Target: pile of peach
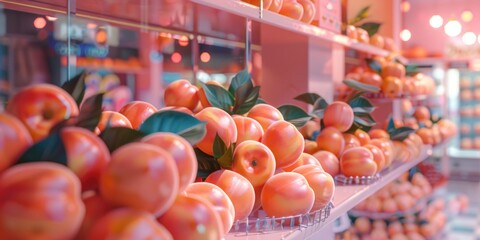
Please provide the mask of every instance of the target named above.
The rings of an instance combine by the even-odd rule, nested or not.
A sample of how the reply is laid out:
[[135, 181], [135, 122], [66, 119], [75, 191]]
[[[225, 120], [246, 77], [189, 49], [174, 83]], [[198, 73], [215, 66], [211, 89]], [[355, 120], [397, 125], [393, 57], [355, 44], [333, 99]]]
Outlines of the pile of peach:
[[352, 234], [350, 239], [358, 240], [356, 239], [397, 240], [419, 240], [434, 239], [441, 235], [447, 221], [447, 213], [452, 214], [457, 214], [451, 210], [452, 206], [460, 209], [465, 210], [468, 205], [468, 198], [460, 195], [448, 202], [444, 199], [439, 197], [433, 200], [428, 202], [426, 206], [418, 211], [406, 214], [400, 214], [387, 219], [378, 219], [374, 220], [366, 217], [360, 217], [353, 219], [353, 223], [348, 232]]
[[432, 191], [432, 187], [426, 178], [420, 173], [415, 173], [410, 181], [408, 179], [408, 173], [405, 173], [397, 180], [387, 185], [383, 188], [357, 205], [354, 210], [372, 214], [379, 213], [393, 213], [411, 211], [420, 203], [430, 195]]
[[[169, 85], [165, 91], [165, 108], [159, 109], [146, 102], [136, 101], [128, 103], [119, 111], [102, 111], [99, 123], [93, 130], [69, 125], [58, 128], [58, 123], [81, 115], [82, 110], [67, 92], [55, 85], [39, 84], [23, 88], [11, 97], [5, 112], [0, 113], [0, 234], [4, 239], [183, 239], [222, 239], [230, 230], [235, 221], [244, 219], [260, 208], [269, 216], [281, 217], [305, 214], [324, 208], [333, 198], [335, 187], [332, 176], [324, 170], [317, 159], [304, 153], [304, 139], [299, 130], [292, 124], [284, 120], [279, 110], [268, 104], [257, 104], [244, 115], [230, 115], [222, 109], [201, 105], [202, 91], [185, 80], [179, 80]], [[157, 132], [142, 136], [110, 152], [101, 136], [108, 128], [121, 127], [138, 131], [147, 118], [163, 111], [180, 111], [205, 123], [205, 135], [193, 146], [180, 135], [167, 132]], [[17, 159], [31, 146], [57, 134], [65, 149], [66, 164], [38, 161], [18, 164]], [[214, 155], [213, 145], [217, 136], [228, 146], [235, 143], [230, 165], [209, 174], [204, 182], [197, 179], [198, 163], [196, 149], [207, 155]], [[60, 145], [52, 145], [51, 149], [59, 150]]]
[[[391, 140], [388, 132], [382, 129], [372, 129], [368, 133], [360, 129], [355, 130], [353, 133], [347, 132], [352, 124], [354, 116], [352, 108], [344, 102], [337, 101], [332, 103], [325, 109], [323, 121], [325, 128], [319, 129], [319, 125], [318, 120], [312, 120], [300, 129], [305, 139], [305, 152], [310, 154], [317, 158], [325, 171], [334, 176], [342, 174], [347, 177], [368, 176], [373, 176], [385, 169], [390, 167], [392, 163], [396, 161], [403, 162], [411, 161], [420, 155], [423, 144], [419, 136], [414, 133], [410, 134], [407, 138], [402, 141], [397, 141]], [[320, 131], [318, 135], [313, 135], [316, 131]]]
[[398, 50], [394, 43], [393, 39], [388, 37], [383, 36], [377, 33], [371, 36], [369, 36], [368, 32], [364, 29], [360, 27], [357, 27], [352, 25], [348, 25], [346, 28], [346, 33], [349, 38], [356, 41], [363, 43], [369, 44], [378, 48], [387, 50], [388, 51], [396, 51]]
[[[435, 88], [435, 82], [430, 76], [420, 73], [418, 73], [412, 76], [407, 76], [406, 73], [405, 66], [395, 61], [390, 57], [375, 57], [373, 60], [377, 63], [376, 66], [379, 69], [373, 69], [366, 67], [355, 67], [346, 74], [345, 79], [349, 79], [380, 88], [380, 92], [384, 97], [391, 98], [396, 98], [404, 96], [413, 96], [428, 95], [432, 94]], [[338, 92], [342, 95], [348, 94], [349, 89], [343, 84], [338, 86]]]
[[458, 131], [457, 127], [453, 121], [448, 119], [441, 119], [433, 123], [430, 111], [427, 107], [423, 106], [418, 106], [413, 110], [413, 114], [409, 117], [404, 118], [403, 121], [395, 121], [395, 127], [407, 126], [416, 130], [416, 134], [421, 137], [423, 144], [436, 145], [446, 141], [450, 139], [456, 135]]

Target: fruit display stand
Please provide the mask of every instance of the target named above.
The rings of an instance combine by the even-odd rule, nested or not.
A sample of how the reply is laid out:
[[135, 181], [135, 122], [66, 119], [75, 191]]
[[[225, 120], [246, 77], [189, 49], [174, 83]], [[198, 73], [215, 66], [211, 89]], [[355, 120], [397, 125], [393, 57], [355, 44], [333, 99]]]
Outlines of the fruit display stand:
[[[239, 1], [197, 0], [190, 1], [178, 1], [189, 6], [194, 3], [192, 9], [212, 9], [231, 14], [240, 19], [246, 26], [247, 43], [245, 43], [247, 64], [251, 53], [249, 49], [251, 29], [251, 23], [262, 28], [261, 34], [263, 65], [263, 69], [276, 69], [276, 71], [262, 71], [262, 96], [273, 105], [277, 105], [287, 102], [300, 93], [311, 91], [318, 92], [329, 101], [333, 99], [333, 88], [334, 82], [342, 81], [344, 74], [344, 61], [345, 49], [353, 49], [369, 55], [389, 56], [391, 52], [363, 43], [352, 40], [345, 36], [324, 29], [299, 22]], [[291, 239], [324, 238], [330, 234], [333, 221], [343, 215], [357, 204], [365, 199], [409, 169], [425, 159], [433, 153], [431, 145], [424, 145], [419, 156], [407, 162], [397, 163], [380, 173], [380, 178], [372, 183], [364, 185], [337, 185], [333, 203], [333, 208], [328, 214], [327, 218], [315, 223], [311, 226], [276, 229], [272, 231], [233, 233], [227, 234], [226, 239]], [[148, 91], [149, 95], [160, 95], [161, 88], [156, 78], [150, 77], [160, 73], [160, 69], [150, 68], [142, 79], [143, 91]], [[160, 31], [166, 29], [152, 27], [143, 23], [132, 27], [139, 27], [143, 30]], [[8, 7], [18, 8], [18, 3], [0, 0]], [[103, 18], [100, 20], [126, 26], [125, 22], [116, 22], [109, 18]], [[94, 17], [85, 14], [80, 10], [77, 16], [95, 19]], [[323, 71], [321, 66], [328, 66], [329, 71]], [[295, 58], [295, 64], [290, 60]], [[28, 8], [28, 4], [21, 7]], [[325, 61], [331, 61], [327, 65]], [[291, 79], [302, 79], [297, 81]]]
[[399, 176], [426, 159], [432, 154], [432, 147], [429, 145], [425, 145], [422, 149], [420, 156], [409, 162], [403, 163], [396, 162], [388, 169], [386, 169], [380, 173], [380, 178], [376, 181], [370, 184], [364, 185], [337, 185], [333, 201], [333, 208], [330, 212], [329, 216], [322, 221], [312, 224], [312, 226], [298, 226], [294, 227], [284, 226], [283, 229], [279, 228], [271, 231], [249, 233], [245, 232], [231, 233], [225, 237], [228, 239], [297, 239], [320, 239], [331, 234], [331, 225], [335, 219], [339, 218], [369, 196], [373, 194], [386, 185], [399, 177]]

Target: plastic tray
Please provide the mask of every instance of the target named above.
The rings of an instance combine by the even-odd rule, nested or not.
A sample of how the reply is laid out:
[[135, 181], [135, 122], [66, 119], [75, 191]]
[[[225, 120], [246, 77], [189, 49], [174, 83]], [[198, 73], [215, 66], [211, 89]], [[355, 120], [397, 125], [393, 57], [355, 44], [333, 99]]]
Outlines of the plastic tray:
[[377, 174], [370, 176], [352, 176], [348, 177], [344, 175], [341, 174], [334, 177], [337, 186], [338, 185], [366, 185], [371, 184], [379, 180], [381, 176], [377, 172]]
[[323, 226], [324, 221], [327, 219], [330, 214], [330, 211], [334, 208], [333, 203], [330, 202], [327, 206], [322, 209], [316, 211], [311, 213], [304, 214], [293, 216], [275, 218], [277, 217], [268, 217], [264, 211], [260, 210], [255, 213], [251, 215], [245, 220], [237, 220], [233, 225], [229, 233], [233, 233], [236, 235], [243, 235], [267, 233], [269, 232], [288, 229], [301, 229], [313, 226]]

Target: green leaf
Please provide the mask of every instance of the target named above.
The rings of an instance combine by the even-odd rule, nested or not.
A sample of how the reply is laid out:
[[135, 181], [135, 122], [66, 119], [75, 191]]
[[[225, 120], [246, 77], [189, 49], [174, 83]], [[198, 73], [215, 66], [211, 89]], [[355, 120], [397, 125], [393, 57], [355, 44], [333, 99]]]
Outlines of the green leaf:
[[376, 123], [372, 116], [368, 113], [354, 113], [354, 122], [358, 123], [360, 125], [368, 127], [372, 127], [375, 126]]
[[351, 109], [354, 111], [352, 112], [357, 113], [369, 113], [374, 112], [372, 111], [376, 108], [360, 107], [355, 107]]
[[313, 110], [323, 110], [328, 106], [328, 102], [322, 97], [319, 97], [315, 102], [313, 105]]
[[359, 97], [365, 93], [365, 91], [354, 91], [353, 93], [349, 95], [346, 101], [347, 103], [353, 100], [358, 97]]
[[373, 71], [378, 74], [381, 74], [382, 70], [382, 66], [381, 63], [375, 60], [370, 58], [366, 58], [365, 60], [367, 64], [368, 67]]
[[265, 100], [261, 98], [257, 98], [256, 104], [263, 104], [261, 103], [266, 104], [266, 101]]
[[239, 88], [246, 85], [248, 86], [247, 89], [253, 88], [253, 83], [251, 79], [251, 76], [246, 69], [245, 69], [236, 74], [232, 79], [228, 90], [232, 95], [235, 95], [238, 88]]
[[431, 114], [430, 121], [431, 119], [432, 124], [437, 124], [441, 119], [442, 121], [442, 117], [439, 117], [441, 116]]
[[207, 99], [212, 106], [215, 107], [219, 108], [225, 111], [230, 114], [233, 112], [231, 112], [233, 105], [234, 107], [234, 97], [229, 91], [224, 88], [220, 86], [209, 84], [205, 84], [201, 83], [205, 93]]
[[312, 105], [314, 105], [316, 101], [320, 98], [321, 98], [321, 96], [315, 93], [307, 93], [309, 92], [298, 95], [293, 99], [298, 100], [305, 103]]
[[157, 112], [152, 115], [143, 122], [139, 129], [142, 132], [147, 135], [152, 133], [159, 132], [170, 132], [175, 133], [185, 138], [190, 144], [194, 145], [200, 141], [205, 136], [206, 132], [206, 123], [197, 119], [193, 116], [189, 114], [177, 111], [171, 110], [166, 110]]
[[318, 110], [313, 110], [311, 114], [319, 118], [319, 119], [323, 119], [324, 115], [324, 113], [325, 109], [316, 109]]
[[354, 134], [357, 129], [360, 129], [366, 131], [364, 132], [368, 132], [372, 127], [373, 126], [367, 126], [361, 125], [358, 123], [354, 121], [352, 125], [349, 130], [346, 131], [346, 133], [349, 133]]
[[227, 146], [218, 134], [216, 134], [213, 144], [213, 151], [214, 155], [213, 155], [215, 159], [217, 159], [224, 155], [227, 150]]
[[55, 131], [49, 135], [45, 138], [34, 144], [25, 151], [20, 157], [15, 164], [44, 161], [58, 163], [67, 166], [68, 161], [67, 160], [66, 150], [59, 131]]
[[353, 108], [354, 112], [365, 112], [369, 113], [373, 111], [375, 108], [373, 104], [367, 98], [360, 96], [357, 97], [352, 99], [347, 103]]
[[194, 148], [195, 154], [197, 159], [198, 167], [197, 173], [197, 177], [205, 178], [213, 172], [221, 169], [221, 168], [218, 162], [211, 156], [207, 154], [206, 154], [197, 148]]
[[77, 104], [79, 107], [84, 97], [85, 89], [86, 89], [85, 82], [86, 73], [87, 72], [83, 71], [82, 72], [75, 76], [71, 79], [65, 82], [61, 87], [71, 95]]
[[105, 143], [107, 146], [110, 152], [112, 152], [124, 145], [135, 141], [145, 136], [145, 134], [137, 130], [125, 127], [107, 127], [99, 136]]
[[232, 113], [237, 114], [244, 114], [248, 112], [251, 108], [257, 104], [257, 100], [259, 96], [260, 88], [259, 86], [254, 86], [256, 87], [248, 88], [251, 87], [247, 84], [243, 85], [236, 89], [235, 96], [235, 101]]
[[296, 106], [292, 105], [283, 105], [277, 108], [282, 113], [284, 120], [289, 122], [293, 124], [295, 127], [299, 128], [305, 125], [312, 117], [306, 112], [302, 109]]
[[362, 8], [353, 19], [350, 20], [349, 23], [351, 25], [355, 24], [368, 17], [369, 15], [369, 10], [370, 6], [365, 6], [367, 7]]
[[392, 131], [395, 129], [395, 124], [392, 116], [390, 116], [389, 119], [387, 127], [387, 132]]
[[388, 131], [389, 134], [391, 139], [393, 140], [402, 141], [406, 139], [410, 134], [415, 132], [415, 130], [409, 127], [400, 127]]
[[381, 23], [375, 22], [368, 22], [361, 24], [359, 27], [367, 31], [370, 37], [374, 35], [378, 32], [380, 27], [381, 27]]
[[81, 106], [79, 116], [75, 118], [75, 125], [79, 127], [85, 128], [93, 132], [100, 120], [102, 112], [102, 105], [104, 93], [100, 93], [92, 96], [86, 99]]
[[415, 76], [415, 75], [420, 73], [419, 69], [418, 71], [418, 66], [416, 65], [406, 65], [405, 68], [407, 77], [408, 76]]
[[380, 91], [380, 90], [378, 87], [371, 85], [359, 82], [355, 80], [347, 79], [342, 82], [351, 88], [356, 90], [359, 91], [371, 92], [376, 93]]
[[217, 161], [222, 168], [226, 169], [230, 169], [232, 165], [233, 161], [233, 159], [234, 145], [232, 144], [233, 145], [229, 146], [223, 155], [217, 159]]

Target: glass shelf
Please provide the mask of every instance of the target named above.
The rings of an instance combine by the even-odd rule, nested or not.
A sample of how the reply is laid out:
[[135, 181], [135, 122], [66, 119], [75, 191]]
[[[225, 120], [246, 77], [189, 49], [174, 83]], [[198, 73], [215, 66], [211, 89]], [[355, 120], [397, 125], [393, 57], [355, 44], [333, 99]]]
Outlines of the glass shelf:
[[[309, 24], [306, 24], [300, 21], [294, 20], [282, 15], [266, 10], [262, 12], [259, 8], [250, 4], [239, 1], [198, 0], [191, 0], [195, 3], [217, 9], [250, 19], [261, 23], [273, 26], [296, 33], [309, 36], [318, 39], [334, 44], [340, 45], [363, 52], [380, 56], [389, 56], [392, 52], [367, 44], [358, 42], [358, 41], [351, 39], [344, 35], [335, 33]], [[408, 60], [407, 59], [397, 55], [398, 60], [405, 64]]]

